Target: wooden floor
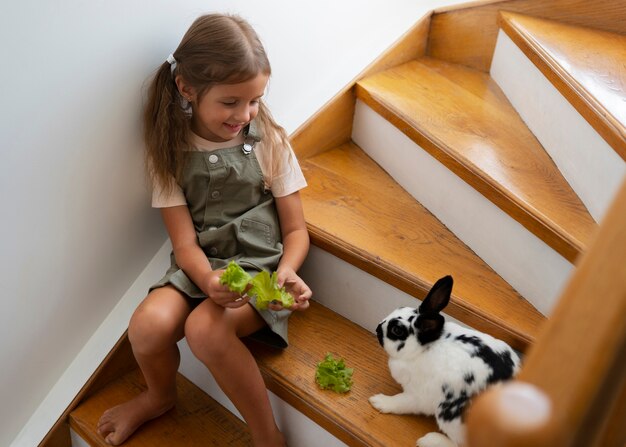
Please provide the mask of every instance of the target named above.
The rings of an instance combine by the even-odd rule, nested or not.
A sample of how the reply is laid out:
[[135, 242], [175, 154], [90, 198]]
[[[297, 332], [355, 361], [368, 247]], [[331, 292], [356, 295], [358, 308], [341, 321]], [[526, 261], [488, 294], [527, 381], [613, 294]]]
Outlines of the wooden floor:
[[492, 79], [482, 72], [428, 58], [422, 58], [364, 79], [357, 83], [357, 97], [391, 122], [424, 149], [473, 187], [566, 258], [573, 262], [584, 249], [597, 226], [582, 203], [546, 152], [515, 111]]
[[421, 298], [440, 277], [450, 274], [456, 279], [452, 300], [445, 312], [469, 325], [503, 339], [522, 351], [536, 336], [544, 317], [439, 221], [402, 188], [358, 147], [352, 143], [304, 160], [301, 164], [309, 185], [301, 194], [309, 229], [314, 243], [408, 293]]

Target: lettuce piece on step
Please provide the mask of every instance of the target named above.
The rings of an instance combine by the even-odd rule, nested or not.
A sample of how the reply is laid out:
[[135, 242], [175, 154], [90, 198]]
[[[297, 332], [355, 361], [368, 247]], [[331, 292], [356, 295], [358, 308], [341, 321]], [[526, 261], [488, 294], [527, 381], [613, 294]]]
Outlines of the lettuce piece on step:
[[315, 379], [321, 389], [330, 389], [338, 393], [344, 393], [349, 392], [353, 383], [352, 380], [353, 368], [347, 368], [343, 358], [339, 359], [334, 359], [331, 353], [327, 353], [325, 359], [317, 364]]

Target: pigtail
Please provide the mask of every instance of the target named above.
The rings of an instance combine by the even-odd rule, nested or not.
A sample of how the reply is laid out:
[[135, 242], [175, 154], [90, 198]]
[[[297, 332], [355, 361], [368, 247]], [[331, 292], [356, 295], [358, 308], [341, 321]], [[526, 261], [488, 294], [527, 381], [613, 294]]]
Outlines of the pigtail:
[[171, 192], [173, 187], [172, 180], [180, 181], [185, 159], [185, 150], [189, 145], [189, 116], [183, 108], [181, 103], [182, 99], [174, 81], [174, 76], [169, 63], [165, 62], [157, 70], [149, 86], [146, 104], [144, 111], [144, 137], [146, 149], [146, 163], [148, 172], [153, 184], [159, 185], [165, 194]]
[[255, 120], [263, 139], [264, 150], [267, 150], [270, 156], [270, 168], [269, 179], [273, 178], [274, 174], [281, 171], [281, 164], [285, 159], [283, 151], [288, 151], [289, 157], [287, 162], [292, 163], [291, 148], [287, 134], [283, 127], [277, 124], [268, 108], [262, 99], [259, 104], [259, 111]]
[[[149, 86], [144, 114], [144, 136], [146, 148], [146, 164], [153, 185], [159, 186], [164, 194], [170, 193], [175, 185], [173, 179], [180, 184], [187, 153], [191, 148], [190, 110], [183, 107], [184, 102], [175, 84], [175, 76], [180, 76], [195, 92], [194, 101], [200, 101], [205, 93], [214, 85], [225, 83], [235, 84], [252, 79], [260, 73], [271, 75], [271, 68], [264, 49], [257, 34], [246, 21], [235, 15], [209, 14], [197, 18], [183, 37], [173, 56], [161, 65], [155, 74]], [[280, 172], [279, 165], [286, 158], [280, 151], [290, 149], [286, 131], [275, 122], [265, 104], [261, 101], [256, 121], [272, 159], [271, 172]]]

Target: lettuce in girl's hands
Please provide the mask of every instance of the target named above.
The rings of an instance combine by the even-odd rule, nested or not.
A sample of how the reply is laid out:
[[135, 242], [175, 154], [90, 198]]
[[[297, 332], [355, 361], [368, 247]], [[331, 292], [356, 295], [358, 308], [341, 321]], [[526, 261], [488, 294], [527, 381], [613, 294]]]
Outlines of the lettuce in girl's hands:
[[351, 390], [352, 383], [353, 368], [347, 368], [343, 359], [336, 360], [330, 353], [327, 353], [325, 359], [317, 364], [315, 379], [321, 389], [331, 389], [338, 393], [345, 393]]
[[242, 268], [235, 261], [231, 261], [220, 278], [220, 283], [228, 286], [230, 290], [242, 294], [243, 294], [251, 283], [251, 288], [246, 292], [250, 296], [256, 296], [256, 307], [260, 310], [267, 309], [272, 302], [276, 302], [281, 303], [284, 308], [290, 308], [295, 302], [293, 297], [288, 293], [284, 287], [279, 287], [277, 280], [277, 273], [273, 272], [271, 276], [267, 271], [263, 271], [252, 277]]
[[252, 288], [248, 291], [249, 295], [256, 295], [256, 307], [260, 310], [267, 309], [272, 302], [280, 302], [284, 308], [290, 308], [295, 302], [293, 297], [288, 293], [284, 287], [280, 288], [277, 282], [277, 273], [273, 272], [271, 276], [267, 271], [262, 271], [252, 278]]
[[228, 287], [231, 291], [243, 294], [252, 279], [253, 278], [234, 261], [231, 261], [223, 273], [220, 278], [220, 284], [229, 286]]

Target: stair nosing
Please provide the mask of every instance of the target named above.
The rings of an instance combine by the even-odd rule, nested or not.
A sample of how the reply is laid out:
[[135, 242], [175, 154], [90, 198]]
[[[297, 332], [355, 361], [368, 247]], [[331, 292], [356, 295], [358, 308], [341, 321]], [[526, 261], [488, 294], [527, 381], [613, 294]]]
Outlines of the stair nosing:
[[500, 11], [500, 22], [501, 28], [525, 54], [528, 58], [546, 77], [549, 81], [572, 105], [581, 115], [592, 118], [587, 120], [594, 128], [626, 162], [626, 127], [613, 117], [611, 113], [573, 77], [555, 60], [531, 34], [517, 25], [514, 20], [516, 16], [527, 17], [522, 14], [505, 11]]
[[[404, 292], [419, 299], [424, 297], [432, 285], [432, 280], [426, 279], [418, 272], [411, 272], [384, 259], [369, 250], [358, 248], [338, 234], [333, 234], [320, 227], [307, 218], [307, 225], [313, 244], [330, 253], [348, 262]], [[516, 326], [512, 327], [503, 319], [491, 314], [492, 309], [483, 310], [480, 306], [464, 299], [462, 295], [455, 293], [449, 310], [451, 315], [461, 320], [471, 315], [475, 317], [470, 325], [480, 330], [495, 333], [497, 337], [502, 338], [520, 350], [528, 346], [534, 339], [536, 328], [531, 330], [528, 322], [524, 323], [526, 330]], [[466, 256], [471, 253], [482, 264], [468, 264], [469, 272], [483, 275], [489, 272], [497, 277], [505, 284], [510, 287], [501, 277], [488, 266], [468, 247], [453, 234], [434, 216], [415, 200], [411, 197], [411, 201], [428, 213], [452, 239], [441, 247], [455, 246], [460, 243], [464, 247], [461, 256]], [[520, 312], [527, 312], [531, 309], [536, 313], [538, 321], [543, 321], [543, 317], [529, 304], [528, 309], [520, 308]], [[337, 148], [360, 149], [355, 143], [351, 142]], [[504, 293], [509, 304], [516, 302], [511, 295], [506, 295], [505, 289], [500, 289], [500, 294]], [[305, 208], [305, 218], [307, 217], [308, 197], [304, 192], [303, 199], [303, 204]], [[306, 159], [303, 164], [306, 172], [311, 161]], [[472, 288], [472, 294], [476, 294], [476, 289]], [[460, 314], [464, 317], [459, 318], [456, 314]], [[516, 291], [517, 298], [522, 299]]]
[[[313, 225], [308, 224], [311, 234], [312, 243], [328, 252], [357, 266], [368, 273], [382, 279], [381, 270], [396, 279], [391, 285], [406, 293], [419, 299], [425, 297], [432, 285], [418, 277], [406, 275], [404, 270], [392, 268], [394, 264], [378, 259], [376, 267], [368, 268], [367, 265], [372, 265], [373, 258], [361, 255], [354, 250], [349, 250], [351, 245], [339, 245], [335, 243], [338, 238]], [[474, 315], [480, 319], [499, 324], [497, 325], [501, 330], [522, 341], [527, 348], [534, 342], [535, 338], [523, 332], [507, 326], [505, 321], [499, 318], [495, 318], [490, 314], [481, 311], [479, 307], [461, 299], [458, 295], [453, 293], [447, 311], [454, 313], [456, 309]], [[355, 258], [359, 258], [361, 262], [354, 262]]]
[[469, 184], [518, 222], [554, 249], [573, 264], [585, 247], [585, 243], [575, 237], [531, 204], [521, 199], [514, 194], [509, 194], [506, 188], [467, 161], [455, 150], [416, 123], [409, 122], [403, 118], [403, 113], [397, 109], [394, 105], [375, 93], [370, 91], [359, 81], [356, 85], [356, 96], [381, 115], [428, 153]]

